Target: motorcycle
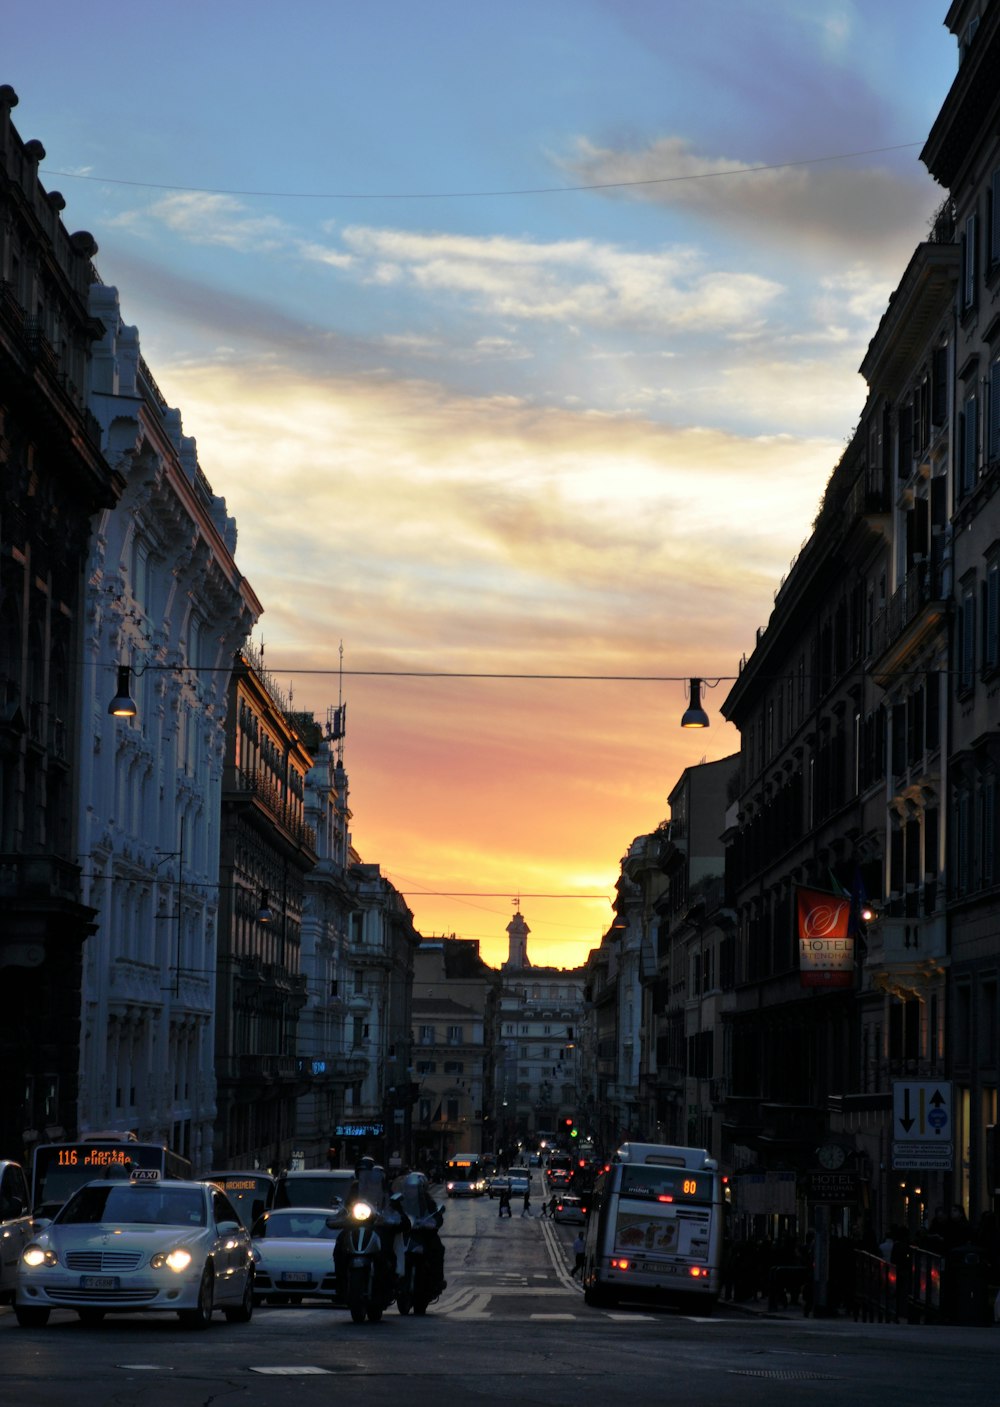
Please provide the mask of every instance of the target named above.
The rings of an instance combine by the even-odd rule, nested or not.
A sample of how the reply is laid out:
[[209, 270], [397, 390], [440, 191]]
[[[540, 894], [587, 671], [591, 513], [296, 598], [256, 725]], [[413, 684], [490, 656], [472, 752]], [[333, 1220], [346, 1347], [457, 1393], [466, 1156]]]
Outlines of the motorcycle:
[[337, 1278], [338, 1299], [347, 1304], [353, 1323], [379, 1322], [385, 1309], [391, 1306], [396, 1296], [397, 1282], [394, 1239], [402, 1228], [402, 1219], [394, 1209], [379, 1211], [367, 1202], [358, 1199], [345, 1210], [344, 1223], [334, 1247], [334, 1261]]
[[411, 1309], [415, 1315], [424, 1315], [430, 1302], [438, 1298], [447, 1285], [443, 1277], [443, 1251], [437, 1234], [443, 1213], [439, 1208], [412, 1221], [404, 1241], [404, 1266], [396, 1297], [398, 1311], [405, 1316]]

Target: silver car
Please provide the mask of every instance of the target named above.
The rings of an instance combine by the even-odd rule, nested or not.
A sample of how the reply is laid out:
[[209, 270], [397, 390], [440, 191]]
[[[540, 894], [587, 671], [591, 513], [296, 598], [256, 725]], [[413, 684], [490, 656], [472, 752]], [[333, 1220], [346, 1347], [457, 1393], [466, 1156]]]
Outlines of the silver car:
[[73, 1309], [85, 1323], [97, 1323], [109, 1312], [175, 1312], [189, 1328], [206, 1328], [217, 1308], [232, 1322], [248, 1323], [252, 1315], [254, 1271], [250, 1236], [221, 1188], [199, 1181], [159, 1180], [155, 1170], [139, 1169], [128, 1182], [95, 1180], [78, 1189], [50, 1222], [36, 1222], [35, 1234], [21, 1253], [16, 1281], [15, 1315], [21, 1327], [44, 1327], [53, 1309]]
[[22, 1251], [32, 1236], [34, 1227], [29, 1208], [30, 1201], [26, 1176], [20, 1164], [0, 1159], [0, 1303], [13, 1300], [18, 1262]]
[[253, 1251], [255, 1263], [255, 1303], [259, 1304], [265, 1300], [270, 1304], [299, 1303], [303, 1297], [320, 1298], [333, 1302], [338, 1298], [333, 1252], [340, 1228], [329, 1208], [291, 1207], [273, 1210], [258, 1219], [253, 1228]]

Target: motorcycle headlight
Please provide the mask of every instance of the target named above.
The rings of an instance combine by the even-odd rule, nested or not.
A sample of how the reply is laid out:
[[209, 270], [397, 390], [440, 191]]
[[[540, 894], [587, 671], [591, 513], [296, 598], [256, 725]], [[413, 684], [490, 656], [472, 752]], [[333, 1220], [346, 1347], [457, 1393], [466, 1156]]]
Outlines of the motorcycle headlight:
[[370, 1204], [363, 1201], [354, 1202], [352, 1209], [352, 1215], [355, 1220], [363, 1222], [371, 1219], [374, 1213], [373, 1209]]
[[22, 1260], [25, 1265], [30, 1267], [49, 1266], [58, 1266], [58, 1257], [54, 1251], [35, 1243], [30, 1243], [24, 1250], [22, 1254]]
[[151, 1257], [150, 1266], [154, 1269], [168, 1268], [177, 1273], [182, 1272], [188, 1268], [192, 1260], [191, 1253], [183, 1249], [175, 1249], [168, 1252], [158, 1252]]

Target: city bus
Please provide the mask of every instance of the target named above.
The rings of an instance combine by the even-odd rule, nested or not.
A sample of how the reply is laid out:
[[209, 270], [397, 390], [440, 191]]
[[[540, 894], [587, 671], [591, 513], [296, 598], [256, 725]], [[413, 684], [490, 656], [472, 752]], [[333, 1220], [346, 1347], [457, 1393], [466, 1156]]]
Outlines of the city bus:
[[603, 1308], [623, 1300], [640, 1300], [697, 1305], [703, 1313], [711, 1313], [718, 1299], [725, 1228], [724, 1184], [716, 1162], [706, 1150], [676, 1146], [629, 1143], [622, 1146], [596, 1179], [590, 1201], [582, 1275], [586, 1304]]
[[157, 1169], [161, 1178], [190, 1179], [194, 1176], [190, 1162], [157, 1142], [141, 1141], [129, 1133], [103, 1132], [87, 1138], [63, 1142], [42, 1144], [35, 1147], [32, 1158], [31, 1187], [32, 1212], [35, 1218], [51, 1218], [77, 1189], [93, 1179], [120, 1178], [127, 1183], [134, 1168]]
[[475, 1153], [454, 1154], [447, 1162], [445, 1169], [445, 1186], [449, 1198], [464, 1196], [481, 1196], [486, 1190], [486, 1175], [481, 1156]]

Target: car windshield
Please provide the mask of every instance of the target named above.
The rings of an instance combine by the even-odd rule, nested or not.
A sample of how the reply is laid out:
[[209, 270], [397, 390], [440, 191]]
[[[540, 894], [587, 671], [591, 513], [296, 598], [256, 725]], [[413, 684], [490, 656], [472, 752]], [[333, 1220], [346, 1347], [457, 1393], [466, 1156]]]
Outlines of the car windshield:
[[55, 1219], [59, 1224], [116, 1223], [201, 1227], [206, 1225], [205, 1198], [197, 1188], [161, 1189], [120, 1184], [115, 1186], [89, 1185], [82, 1188], [70, 1198]]
[[288, 1210], [272, 1212], [255, 1223], [253, 1233], [254, 1239], [319, 1239], [336, 1240], [340, 1229], [329, 1225], [330, 1218], [327, 1213]]

